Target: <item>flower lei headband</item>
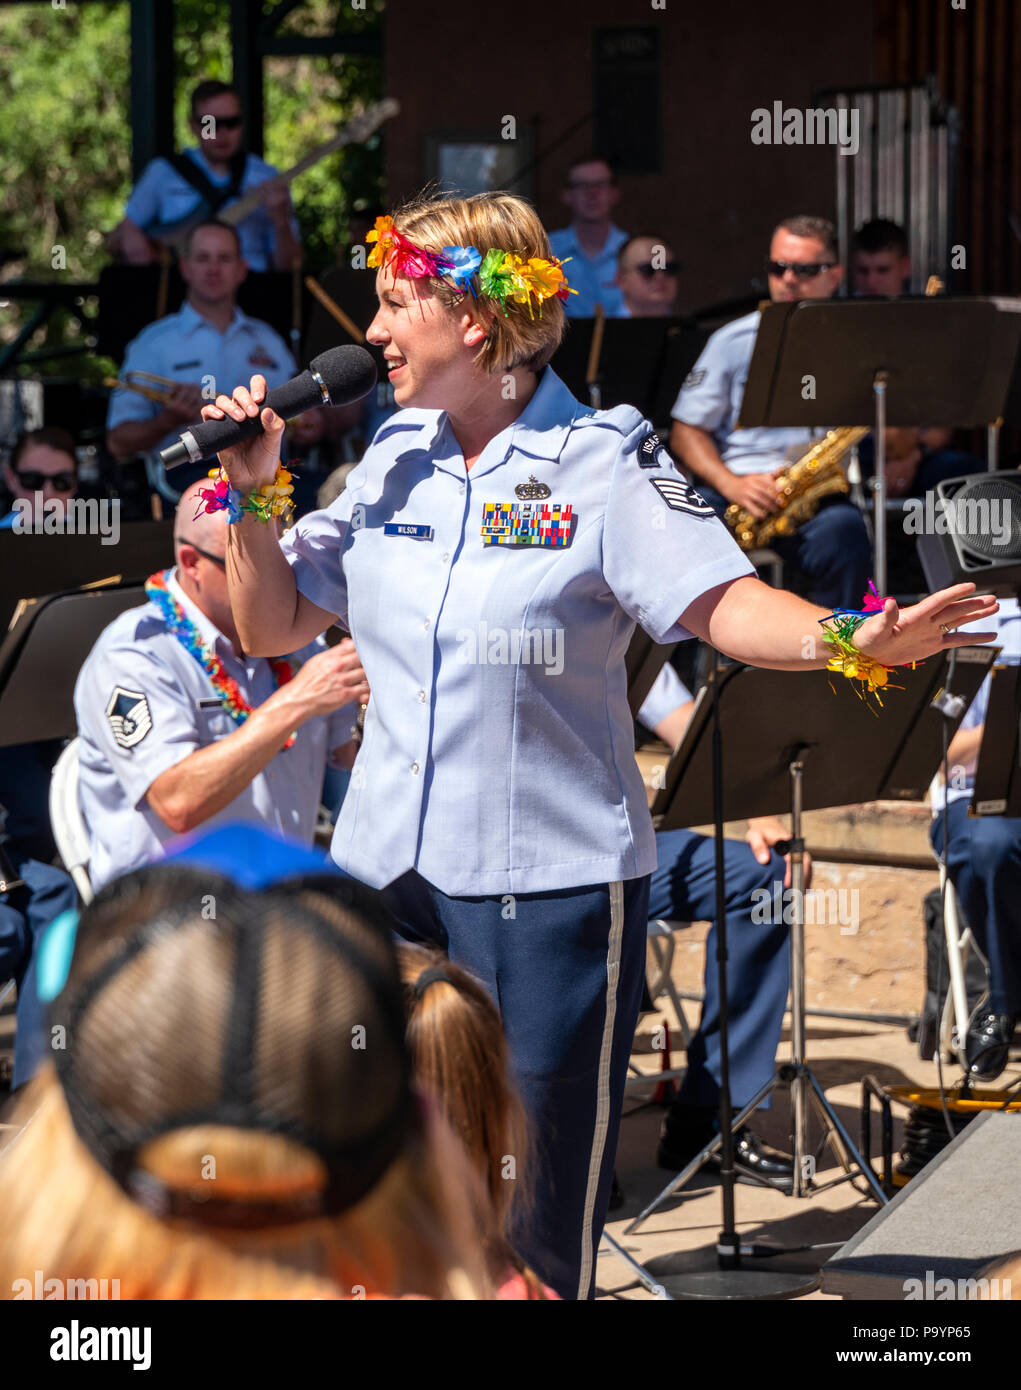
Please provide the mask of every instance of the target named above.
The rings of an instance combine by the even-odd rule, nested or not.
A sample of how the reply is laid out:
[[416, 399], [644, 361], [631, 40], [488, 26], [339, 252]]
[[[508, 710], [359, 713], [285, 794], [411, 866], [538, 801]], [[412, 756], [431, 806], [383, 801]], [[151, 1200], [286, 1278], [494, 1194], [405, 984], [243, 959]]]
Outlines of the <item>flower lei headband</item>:
[[396, 229], [392, 216], [377, 217], [374, 229], [367, 234], [366, 243], [375, 243], [366, 263], [371, 270], [387, 264], [396, 279], [397, 274], [413, 279], [433, 277], [450, 279], [462, 294], [468, 292], [497, 300], [506, 316], [508, 300], [528, 307], [529, 317], [534, 317], [532, 303], [534, 298], [541, 315], [543, 301], [555, 297], [566, 303], [569, 294], [578, 292], [569, 287], [560, 261], [534, 257], [526, 259], [515, 253], [493, 248], [484, 255], [474, 246], [446, 246], [438, 254], [416, 246]]

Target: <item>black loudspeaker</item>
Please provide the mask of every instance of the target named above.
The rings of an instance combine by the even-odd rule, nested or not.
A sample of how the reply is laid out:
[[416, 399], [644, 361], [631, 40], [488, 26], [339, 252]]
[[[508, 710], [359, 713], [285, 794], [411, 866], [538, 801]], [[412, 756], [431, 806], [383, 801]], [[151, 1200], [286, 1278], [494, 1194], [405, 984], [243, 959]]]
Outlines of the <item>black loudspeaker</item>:
[[905, 513], [905, 530], [918, 532], [918, 552], [930, 591], [967, 581], [975, 582], [982, 590], [1009, 597], [1021, 591], [1021, 473], [1012, 470], [956, 477], [940, 483], [916, 507], [917, 526], [912, 527], [912, 513]]

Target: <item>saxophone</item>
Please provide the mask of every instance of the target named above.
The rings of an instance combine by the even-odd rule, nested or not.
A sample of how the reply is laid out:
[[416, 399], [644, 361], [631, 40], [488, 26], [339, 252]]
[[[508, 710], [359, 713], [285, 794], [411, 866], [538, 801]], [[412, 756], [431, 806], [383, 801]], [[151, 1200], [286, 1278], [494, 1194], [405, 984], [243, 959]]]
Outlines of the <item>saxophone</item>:
[[849, 493], [849, 484], [839, 460], [870, 431], [866, 427], [841, 427], [830, 431], [801, 457], [778, 472], [775, 479], [782, 509], [761, 519], [754, 519], [749, 512], [735, 502], [727, 508], [724, 519], [734, 532], [740, 547], [745, 551], [769, 545], [774, 539], [790, 536], [816, 513], [820, 502], [826, 496]]

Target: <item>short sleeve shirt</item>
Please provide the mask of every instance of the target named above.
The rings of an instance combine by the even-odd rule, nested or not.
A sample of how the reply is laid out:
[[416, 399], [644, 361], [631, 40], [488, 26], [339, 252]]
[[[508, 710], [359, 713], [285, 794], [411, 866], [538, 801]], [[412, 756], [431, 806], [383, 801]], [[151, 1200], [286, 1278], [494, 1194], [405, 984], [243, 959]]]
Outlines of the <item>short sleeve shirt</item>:
[[[238, 384], [247, 385], [252, 374], [262, 373], [270, 390], [289, 380], [297, 371], [289, 349], [272, 327], [237, 310], [227, 330], [222, 333], [186, 302], [180, 310], [147, 326], [127, 347], [122, 373], [139, 370], [202, 387], [211, 401], [221, 391], [229, 395]], [[125, 422], [154, 419], [161, 410], [160, 404], [132, 391], [115, 390], [110, 397], [106, 426], [108, 431]], [[174, 442], [178, 436], [173, 430], [155, 446], [159, 450]]]
[[645, 420], [629, 406], [599, 413], [579, 404], [549, 367], [520, 417], [491, 441], [469, 472], [443, 412], [403, 409], [384, 425], [331, 508], [302, 518], [282, 543], [300, 592], [342, 620], [353, 635], [372, 690], [362, 743], [332, 847], [337, 863], [373, 886], [383, 887], [412, 867], [448, 895], [536, 892], [642, 876], [656, 868], [655, 842], [635, 753], [623, 658], [637, 622], [659, 643], [687, 637], [678, 619], [704, 591], [752, 571], [730, 534], [676, 471]]
[[[125, 215], [144, 231], [155, 223], [172, 223], [190, 217], [198, 208], [200, 199], [196, 189], [164, 158], [158, 157], [147, 164], [126, 205]], [[272, 269], [276, 245], [275, 227], [267, 211], [261, 205], [238, 224], [242, 253], [251, 270], [261, 272]], [[242, 195], [277, 175], [279, 171], [255, 155], [248, 154], [240, 187]], [[224, 188], [230, 181], [230, 175], [215, 174], [198, 146], [184, 152], [215, 187]], [[291, 214], [291, 229], [295, 237], [299, 236], [298, 224]], [[238, 198], [226, 200], [221, 211], [233, 205]]]
[[[148, 604], [125, 612], [104, 630], [79, 674], [74, 699], [79, 738], [79, 803], [91, 839], [90, 878], [94, 887], [160, 857], [163, 845], [175, 836], [144, 799], [149, 788], [160, 775], [192, 753], [225, 738], [238, 729], [199, 663], [166, 628], [160, 610]], [[298, 728], [295, 745], [278, 753], [233, 802], [203, 824], [205, 828], [232, 821], [253, 822], [311, 844], [329, 752], [349, 741], [357, 709], [349, 704], [328, 716], [315, 717]], [[249, 705], [258, 706], [275, 691], [276, 681], [268, 660], [239, 658], [228, 641], [170, 579], [169, 587], [196, 625], [202, 642], [212, 645]], [[294, 655], [295, 667], [319, 650], [314, 644]]]
[[628, 239], [628, 234], [612, 223], [604, 247], [596, 257], [591, 258], [582, 250], [573, 227], [569, 226], [550, 233], [549, 238], [553, 254], [562, 261], [569, 261], [565, 268], [568, 285], [578, 293], [569, 295], [565, 308], [567, 315], [574, 318], [593, 317], [597, 305], [601, 304], [607, 317], [620, 317], [625, 311], [623, 293], [615, 283], [617, 272], [617, 259], [620, 248]]
[[737, 424], [760, 318], [757, 310], [726, 325], [711, 335], [698, 360], [683, 383], [672, 411], [673, 418], [684, 424], [699, 428], [712, 435], [721, 459], [736, 474], [767, 472], [782, 467], [792, 452], [799, 453], [808, 448], [815, 436], [809, 428], [758, 428], [738, 429]]

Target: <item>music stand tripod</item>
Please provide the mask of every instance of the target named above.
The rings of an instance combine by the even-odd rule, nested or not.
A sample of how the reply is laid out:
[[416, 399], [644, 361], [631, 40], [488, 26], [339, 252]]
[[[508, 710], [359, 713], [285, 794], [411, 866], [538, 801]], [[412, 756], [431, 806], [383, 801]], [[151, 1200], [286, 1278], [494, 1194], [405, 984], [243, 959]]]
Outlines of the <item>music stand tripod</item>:
[[[792, 1196], [802, 1197], [861, 1175], [880, 1206], [888, 1201], [869, 1163], [863, 1159], [811, 1070], [806, 1057], [804, 971], [804, 843], [801, 820], [803, 809], [882, 798], [920, 799], [936, 768], [942, 716], [931, 704], [946, 677], [946, 653], [913, 671], [897, 672], [906, 689], [890, 693], [879, 721], [844, 682], [834, 696], [824, 670], [795, 675], [740, 666], [714, 669], [667, 775], [667, 784], [652, 809], [658, 830], [706, 822], [705, 788], [712, 784], [717, 843], [717, 957], [719, 964], [721, 1063], [720, 1132], [625, 1229], [629, 1235], [718, 1151], [722, 1150], [725, 1228], [717, 1242], [718, 1270], [662, 1281], [671, 1293], [683, 1297], [791, 1297], [814, 1288], [818, 1277], [756, 1270], [735, 1279], [742, 1251], [733, 1227], [732, 1135], [781, 1083], [791, 1085], [793, 1170]], [[722, 733], [714, 733], [712, 751], [706, 750], [710, 711], [733, 745], [726, 789], [742, 815], [754, 816], [776, 813], [785, 786], [793, 830], [786, 848], [792, 855], [792, 887], [784, 917], [790, 912], [792, 1060], [782, 1065], [732, 1119], [727, 1051], [726, 928], [723, 900]], [[845, 1172], [822, 1186], [814, 1182], [815, 1161], [828, 1141]], [[823, 1122], [823, 1139], [810, 1155], [806, 1122], [812, 1105]], [[989, 666], [984, 650], [981, 658], [963, 672], [971, 697]], [[867, 758], [854, 741], [867, 733], [871, 739]]]

